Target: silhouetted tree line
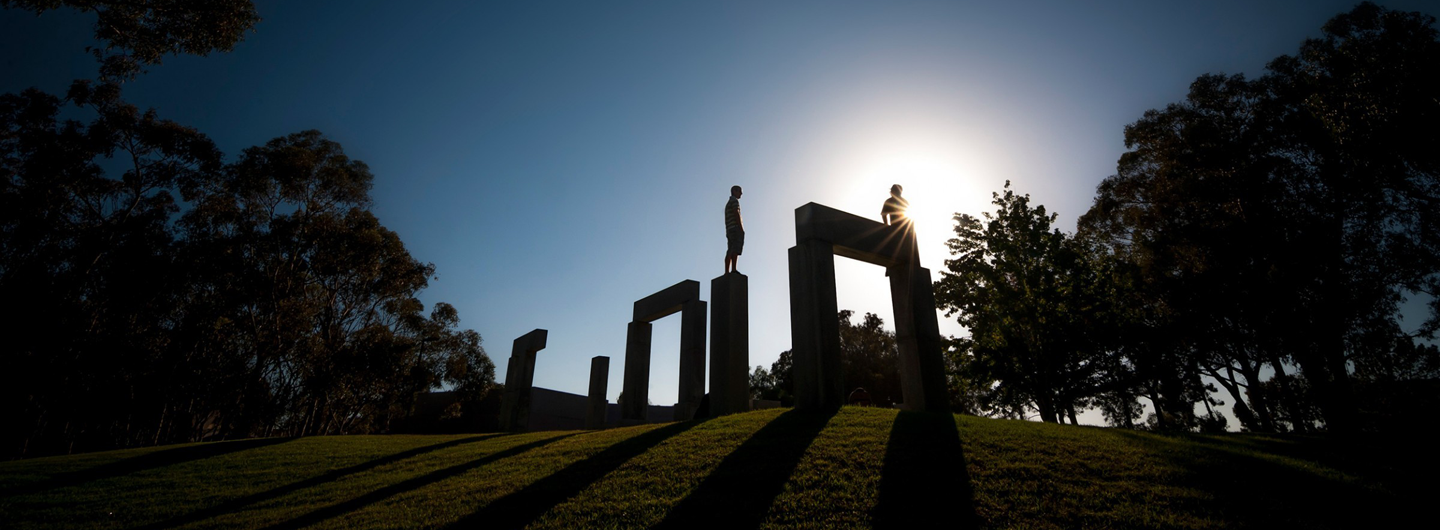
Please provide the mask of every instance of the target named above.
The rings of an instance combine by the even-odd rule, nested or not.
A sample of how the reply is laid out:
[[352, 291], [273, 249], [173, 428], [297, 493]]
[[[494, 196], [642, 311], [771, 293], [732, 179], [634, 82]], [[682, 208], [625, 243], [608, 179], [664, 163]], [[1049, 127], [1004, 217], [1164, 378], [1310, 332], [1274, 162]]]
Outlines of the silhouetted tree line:
[[[858, 324], [852, 321], [854, 311], [841, 309], [838, 313], [840, 351], [846, 391], [851, 392], [857, 389], [864, 389], [874, 406], [889, 407], [903, 402], [897, 345], [894, 332], [884, 329], [884, 320], [872, 313], [866, 313]], [[786, 407], [794, 403], [793, 356], [790, 350], [785, 350], [767, 371], [763, 366], [756, 366], [750, 376], [751, 398], [780, 401]]]
[[[937, 303], [970, 329], [971, 337], [954, 341], [949, 356], [956, 409], [974, 413], [1020, 417], [1033, 410], [1045, 421], [1074, 420], [1077, 408], [1098, 407], [1115, 425], [1134, 426], [1142, 419], [1141, 398], [1153, 408], [1147, 425], [1164, 429], [1224, 429], [1226, 421], [1215, 409], [1227, 401], [1244, 429], [1263, 432], [1328, 430], [1348, 432], [1399, 427], [1437, 404], [1440, 356], [1433, 341], [1440, 319], [1440, 95], [1440, 48], [1433, 17], [1362, 4], [1326, 23], [1322, 38], [1306, 40], [1296, 55], [1276, 58], [1259, 78], [1207, 74], [1195, 80], [1186, 100], [1152, 111], [1124, 129], [1127, 150], [1072, 236], [1050, 227], [1056, 217], [1006, 188], [984, 221], [959, 214], [946, 272], [937, 284]], [[1428, 317], [1408, 332], [1401, 326], [1399, 306], [1409, 296], [1428, 301]]]
[[[381, 431], [407, 414], [416, 394], [449, 383], [469, 401], [479, 401], [494, 382], [494, 368], [474, 330], [459, 330], [454, 307], [440, 302], [427, 313], [416, 297], [435, 269], [411, 257], [398, 237], [370, 214], [371, 171], [317, 131], [298, 132], [246, 150], [228, 164], [208, 136], [123, 102], [120, 85], [167, 54], [228, 50], [257, 20], [250, 2], [69, 2], [80, 9], [98, 11], [100, 80], [75, 82], [63, 98], [36, 90], [0, 96], [0, 301], [0, 375], [0, 420], [6, 457], [217, 438]], [[60, 2], [3, 1], [1, 5], [43, 11]]]

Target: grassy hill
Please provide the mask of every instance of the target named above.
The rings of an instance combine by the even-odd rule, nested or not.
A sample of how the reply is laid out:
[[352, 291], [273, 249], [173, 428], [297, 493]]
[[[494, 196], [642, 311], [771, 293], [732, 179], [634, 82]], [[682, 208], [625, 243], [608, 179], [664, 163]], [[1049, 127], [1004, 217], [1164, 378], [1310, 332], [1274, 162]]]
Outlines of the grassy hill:
[[846, 407], [832, 416], [768, 410], [709, 420], [596, 431], [430, 436], [358, 436], [252, 440], [138, 449], [0, 463], [0, 528], [346, 528], [805, 527], [1165, 528], [1270, 527], [1332, 528], [1397, 527], [1412, 516], [1420, 517], [1436, 495], [1434, 450], [1423, 440], [1336, 440], [1288, 436], [1165, 436], [1129, 431]]

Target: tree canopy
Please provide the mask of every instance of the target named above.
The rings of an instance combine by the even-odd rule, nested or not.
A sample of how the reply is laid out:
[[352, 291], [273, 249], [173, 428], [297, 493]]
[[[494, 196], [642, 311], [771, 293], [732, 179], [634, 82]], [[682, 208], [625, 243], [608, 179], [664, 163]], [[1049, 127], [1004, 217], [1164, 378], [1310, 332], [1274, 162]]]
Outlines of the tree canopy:
[[203, 56], [215, 51], [226, 52], [231, 50], [260, 19], [251, 0], [0, 0], [0, 7], [21, 9], [33, 12], [37, 15], [64, 7], [96, 15], [94, 38], [104, 45], [92, 47], [90, 51], [101, 63], [102, 77], [118, 80], [129, 79], [139, 74], [145, 66], [160, 64], [166, 55], [187, 54]]
[[372, 173], [318, 131], [300, 131], [245, 150], [231, 163], [205, 134], [124, 102], [119, 83], [168, 54], [228, 50], [257, 20], [250, 2], [46, 2], [2, 0], [0, 5], [42, 12], [64, 5], [98, 13], [97, 38], [108, 43], [100, 81], [75, 81], [64, 98], [34, 90], [0, 96], [0, 300], [0, 333], [8, 338], [0, 356], [0, 420], [8, 426], [0, 440], [6, 456], [261, 435], [378, 432], [409, 413], [416, 394], [449, 385], [469, 403], [478, 403], [494, 384], [494, 368], [474, 330], [460, 330], [456, 308], [439, 302], [427, 311], [416, 297], [434, 275], [434, 266], [411, 257], [401, 240], [369, 211]]

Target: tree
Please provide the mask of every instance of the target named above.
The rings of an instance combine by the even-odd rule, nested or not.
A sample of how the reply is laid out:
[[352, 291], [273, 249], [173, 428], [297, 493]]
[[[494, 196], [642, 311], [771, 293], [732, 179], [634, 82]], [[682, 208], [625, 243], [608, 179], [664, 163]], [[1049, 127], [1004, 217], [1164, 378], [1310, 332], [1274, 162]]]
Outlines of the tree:
[[[1432, 223], [1440, 188], [1433, 122], [1440, 113], [1440, 76], [1432, 66], [1440, 60], [1433, 18], [1416, 13], [1393, 12], [1365, 3], [1325, 24], [1323, 38], [1307, 40], [1298, 56], [1277, 58], [1259, 80], [1209, 74], [1196, 80], [1186, 101], [1150, 112], [1126, 129], [1126, 148], [1115, 175], [1101, 183], [1094, 207], [1081, 219], [1081, 231], [1109, 244], [1116, 254], [1136, 266], [1143, 300], [1163, 310], [1152, 328], [1179, 341], [1178, 359], [1216, 380], [1231, 395], [1237, 416], [1249, 430], [1309, 429], [1314, 423], [1304, 411], [1312, 402], [1320, 407], [1327, 428], [1352, 431], [1357, 425], [1353, 380], [1394, 380], [1400, 332], [1395, 316], [1406, 293], [1431, 297], [1431, 313], [1416, 337], [1404, 337], [1402, 343], [1433, 337], [1437, 327], [1436, 292], [1440, 246]], [[1262, 381], [1265, 366], [1277, 375]]]
[[96, 14], [95, 39], [103, 43], [104, 47], [95, 47], [90, 50], [101, 63], [101, 77], [118, 81], [134, 78], [146, 66], [160, 64], [165, 55], [185, 53], [203, 56], [213, 51], [230, 51], [259, 20], [251, 0], [0, 0], [0, 7], [23, 9], [39, 15], [63, 7]]
[[[415, 296], [435, 270], [410, 256], [400, 239], [368, 211], [370, 171], [316, 131], [297, 133], [248, 150], [236, 163], [223, 165], [219, 151], [204, 135], [122, 102], [117, 84], [77, 82], [64, 100], [34, 90], [0, 97], [0, 296], [11, 302], [0, 307], [0, 329], [9, 339], [0, 359], [9, 369], [2, 375], [6, 452], [23, 454], [279, 433], [375, 432], [407, 413], [414, 394], [449, 384], [478, 403], [493, 382], [494, 369], [473, 330], [459, 331], [455, 308], [441, 302], [427, 316]], [[88, 123], [58, 120], [67, 105], [94, 118]], [[102, 156], [127, 161], [127, 166], [98, 163]]]
[[757, 365], [751, 373], [748, 379], [750, 395], [752, 400], [773, 399], [776, 392], [775, 377], [767, 370], [762, 366]]
[[948, 260], [936, 287], [937, 305], [972, 332], [951, 349], [952, 365], [961, 370], [960, 377], [994, 382], [980, 406], [1006, 415], [1033, 407], [1044, 421], [1057, 422], [1065, 414], [1075, 423], [1076, 412], [1101, 392], [1111, 359], [1099, 317], [1105, 314], [1102, 282], [1077, 242], [1051, 226], [1056, 215], [1047, 213], [1043, 206], [1031, 207], [1028, 195], [1016, 195], [1007, 184], [1003, 194], [993, 194], [996, 213], [984, 213], [985, 223], [968, 215], [956, 214], [956, 237], [946, 242], [955, 258]]
[[793, 357], [792, 350], [784, 350], [772, 365], [769, 373], [774, 380], [772, 394], [767, 395], [765, 399], [772, 399], [780, 401], [783, 406], [793, 406], [795, 393], [793, 370]]
[[[858, 325], [851, 321], [854, 311], [842, 310], [837, 313], [842, 364], [845, 375], [845, 388], [849, 391], [859, 388], [865, 388], [876, 405], [888, 407], [898, 402], [902, 395], [898, 363], [898, 354], [894, 334], [883, 329], [883, 319], [868, 312]], [[791, 350], [785, 350], [764, 375], [769, 383], [768, 390], [762, 393], [762, 399], [778, 400], [787, 407], [794, 402], [793, 354]], [[764, 369], [756, 366], [756, 372], [751, 374], [752, 392], [756, 388], [757, 376]]]
[[890, 407], [903, 400], [899, 368], [899, 356], [894, 333], [883, 329], [883, 319], [872, 313], [866, 313], [858, 324], [852, 322], [853, 311], [841, 310], [838, 314], [842, 369], [845, 376], [845, 387], [848, 392], [863, 387], [871, 397], [874, 406]]

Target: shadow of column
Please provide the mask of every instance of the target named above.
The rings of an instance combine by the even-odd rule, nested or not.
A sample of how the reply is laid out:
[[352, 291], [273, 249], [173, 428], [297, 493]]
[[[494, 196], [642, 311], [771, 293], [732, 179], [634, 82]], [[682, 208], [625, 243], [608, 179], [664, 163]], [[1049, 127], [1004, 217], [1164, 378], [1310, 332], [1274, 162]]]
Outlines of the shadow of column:
[[875, 528], [909, 528], [921, 522], [959, 528], [978, 528], [971, 483], [953, 415], [949, 413], [902, 411], [896, 415], [887, 446], [879, 487], [877, 504], [873, 515]]
[[667, 529], [711, 528], [755, 528], [761, 523], [774, 499], [779, 495], [807, 449], [836, 412], [805, 412], [792, 409], [768, 423], [722, 461], [691, 494], [686, 497], [654, 528]]
[[267, 438], [205, 443], [197, 445], [161, 450], [101, 465], [91, 468], [60, 474], [36, 484], [16, 485], [0, 493], [4, 495], [23, 494], [31, 494], [53, 489], [78, 485], [87, 482], [126, 475], [134, 473], [223, 455], [236, 452], [275, 445], [298, 439], [291, 437], [285, 438]]
[[676, 423], [648, 431], [617, 443], [586, 459], [576, 462], [517, 491], [492, 501], [476, 512], [446, 527], [451, 529], [468, 528], [521, 528], [555, 506], [570, 498], [633, 458], [666, 440], [700, 424], [703, 420]]
[[341, 469], [333, 470], [311, 478], [298, 481], [279, 487], [223, 502], [214, 506], [141, 527], [140, 530], [157, 530], [177, 527], [196, 522], [239, 510], [244, 507], [280, 497], [290, 493], [334, 481], [347, 476], [443, 449], [493, 438], [497, 436], [492, 434], [467, 437], [440, 443], [415, 448], [361, 463]]
[[514, 456], [574, 435], [565, 434], [517, 446], [488, 455], [472, 461], [442, 469], [390, 485], [340, 503], [315, 510], [295, 518], [272, 525], [266, 530], [296, 529], [303, 528], [359, 509], [392, 496], [424, 487], [484, 466], [490, 463]]

